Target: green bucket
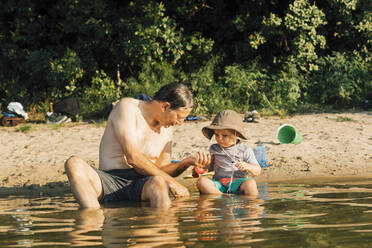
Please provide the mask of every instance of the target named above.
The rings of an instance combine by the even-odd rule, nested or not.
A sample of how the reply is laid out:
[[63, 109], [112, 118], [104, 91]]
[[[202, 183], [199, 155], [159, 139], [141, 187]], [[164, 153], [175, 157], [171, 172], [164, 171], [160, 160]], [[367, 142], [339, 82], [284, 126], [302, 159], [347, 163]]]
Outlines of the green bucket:
[[301, 143], [302, 140], [302, 136], [301, 135], [292, 125], [288, 124], [283, 124], [285, 125], [280, 126], [277, 131], [277, 137], [280, 143], [285, 144], [297, 144]]

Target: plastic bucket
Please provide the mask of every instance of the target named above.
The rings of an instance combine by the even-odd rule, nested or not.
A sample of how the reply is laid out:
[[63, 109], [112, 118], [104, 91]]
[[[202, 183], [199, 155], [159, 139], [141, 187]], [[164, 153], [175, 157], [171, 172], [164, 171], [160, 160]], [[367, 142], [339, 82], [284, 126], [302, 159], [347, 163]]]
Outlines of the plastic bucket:
[[297, 144], [301, 143], [302, 140], [302, 136], [301, 135], [292, 125], [288, 124], [283, 124], [285, 125], [280, 126], [277, 131], [277, 137], [280, 143], [285, 144]]

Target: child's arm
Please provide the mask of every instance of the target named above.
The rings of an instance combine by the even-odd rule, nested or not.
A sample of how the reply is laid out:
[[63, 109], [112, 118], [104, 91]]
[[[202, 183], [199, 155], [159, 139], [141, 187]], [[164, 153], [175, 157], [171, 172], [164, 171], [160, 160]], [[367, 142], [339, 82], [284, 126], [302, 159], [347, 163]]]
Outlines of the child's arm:
[[258, 176], [261, 172], [261, 167], [257, 164], [253, 164], [242, 161], [240, 161], [235, 165], [238, 169], [240, 171], [246, 172], [251, 175], [250, 176], [254, 177]]
[[248, 146], [244, 153], [243, 161], [238, 162], [236, 165], [236, 166], [239, 170], [240, 171], [247, 172], [250, 176], [254, 177], [259, 175], [261, 172], [261, 168], [254, 154], [253, 150], [249, 147]]

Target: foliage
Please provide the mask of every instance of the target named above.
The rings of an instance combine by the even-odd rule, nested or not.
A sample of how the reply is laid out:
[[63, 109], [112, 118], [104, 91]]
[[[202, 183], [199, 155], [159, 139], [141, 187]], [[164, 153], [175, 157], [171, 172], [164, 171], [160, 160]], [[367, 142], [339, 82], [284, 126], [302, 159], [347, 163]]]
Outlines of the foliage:
[[53, 99], [60, 99], [64, 97], [68, 96], [74, 93], [76, 89], [76, 83], [79, 79], [83, 77], [84, 71], [81, 67], [81, 62], [75, 51], [68, 49], [67, 50], [63, 57], [60, 59], [51, 60], [50, 65], [49, 72], [47, 76], [48, 85], [48, 89], [52, 89], [50, 90], [50, 94]]
[[283, 66], [283, 69], [276, 74], [273, 74], [269, 83], [271, 89], [265, 91], [269, 92], [268, 96], [272, 103], [275, 107], [274, 109], [287, 111], [294, 112], [297, 108], [298, 101], [300, 97], [300, 85], [304, 83], [304, 79], [302, 78], [295, 65], [290, 64]]
[[32, 131], [36, 129], [35, 125], [29, 124], [22, 124], [20, 125], [15, 128], [15, 132], [19, 132], [26, 133]]
[[320, 25], [326, 25], [325, 15], [315, 4], [311, 5], [309, 0], [296, 0], [291, 4], [289, 6], [289, 10], [285, 17], [285, 27], [291, 32], [295, 32], [293, 42], [295, 48], [294, 51], [290, 57], [290, 61], [297, 64], [301, 70], [306, 71], [318, 70], [314, 62], [318, 59], [318, 55], [316, 51], [316, 47], [325, 48], [326, 40], [323, 35], [318, 34], [317, 29]]
[[193, 113], [197, 114], [204, 113], [215, 113], [220, 110], [231, 106], [231, 99], [224, 98], [226, 89], [217, 81], [216, 82], [214, 74], [215, 72], [215, 68], [219, 61], [219, 57], [215, 56], [217, 57], [213, 57], [201, 67], [198, 71], [192, 73], [186, 78], [184, 80], [190, 87], [190, 88], [194, 94], [194, 104]]
[[356, 120], [351, 117], [342, 116], [339, 116], [336, 118], [336, 122], [356, 122]]
[[268, 80], [269, 82], [267, 72], [264, 68], [260, 68], [260, 63], [255, 62], [246, 67], [244, 67], [241, 65], [226, 66], [225, 71], [226, 75], [224, 80], [228, 89], [227, 99], [239, 99], [239, 106], [249, 106], [254, 105], [258, 107], [262, 107], [266, 104], [263, 99], [265, 99], [265, 91], [264, 89]]
[[[181, 30], [177, 30], [177, 26], [174, 20], [165, 15], [165, 7], [163, 3], [158, 4], [152, 1], [147, 4], [142, 6], [140, 11], [144, 15], [133, 18], [131, 25], [137, 25], [131, 40], [128, 39], [127, 45], [129, 56], [138, 64], [149, 63], [153, 64], [159, 62], [167, 61], [171, 64], [177, 64], [184, 52], [184, 46], [182, 40], [183, 38]], [[138, 3], [133, 4], [138, 6]]]
[[365, 62], [360, 57], [344, 54], [346, 53], [335, 52], [334, 54], [323, 57], [318, 60], [319, 70], [311, 74], [310, 77], [312, 87], [309, 89], [309, 93], [312, 98], [312, 102], [317, 102], [321, 104], [334, 104], [343, 107], [361, 106], [368, 97], [371, 97], [367, 95], [372, 93], [372, 87], [371, 68], [369, 64]]
[[371, 68], [372, 6], [369, 0], [328, 0], [322, 1], [306, 0], [236, 1], [220, 0], [185, 1], [169, 0], [108, 1], [102, 0], [82, 1], [68, 0], [62, 1], [40, 0], [29, 1], [25, 0], [15, 1], [5, 0], [0, 3], [0, 107], [11, 101], [18, 101], [29, 111], [47, 111], [50, 102], [72, 94], [81, 96], [84, 117], [107, 113], [112, 102], [123, 96], [134, 96], [139, 93], [145, 93], [151, 96], [163, 85], [172, 82], [186, 83], [193, 91], [195, 99], [194, 114], [213, 113], [224, 108], [232, 108], [238, 111], [256, 108], [279, 114], [284, 114], [306, 108], [355, 107], [369, 106], [372, 101]]
[[108, 109], [110, 109], [112, 103], [119, 99], [122, 91], [120, 87], [118, 87], [116, 83], [102, 71], [96, 71], [96, 75], [92, 78], [92, 82], [90, 87], [85, 88], [81, 97], [82, 107], [82, 115], [89, 116], [93, 116], [101, 114], [107, 114]]
[[143, 65], [142, 69], [139, 73], [138, 80], [132, 77], [128, 81], [125, 85], [125, 96], [134, 96], [140, 93], [146, 92], [145, 93], [150, 96], [153, 96], [158, 89], [165, 84], [173, 82], [177, 80], [177, 72], [174, 66], [165, 62], [155, 63], [155, 64], [148, 62]]
[[49, 129], [58, 130], [65, 126], [65, 123], [61, 123], [59, 124], [49, 124], [48, 127]]

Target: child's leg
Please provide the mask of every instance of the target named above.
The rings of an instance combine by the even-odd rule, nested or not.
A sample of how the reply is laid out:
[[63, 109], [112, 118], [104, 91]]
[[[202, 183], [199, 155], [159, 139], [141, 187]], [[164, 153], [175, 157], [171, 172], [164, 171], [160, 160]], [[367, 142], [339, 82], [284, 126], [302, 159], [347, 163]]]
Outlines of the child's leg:
[[222, 192], [216, 188], [215, 184], [212, 180], [208, 179], [210, 178], [204, 177], [203, 176], [199, 178], [197, 182], [197, 187], [202, 194], [222, 194]]
[[241, 190], [244, 194], [245, 195], [257, 196], [258, 194], [257, 184], [256, 183], [254, 179], [250, 179], [243, 182], [240, 186], [240, 192]]

